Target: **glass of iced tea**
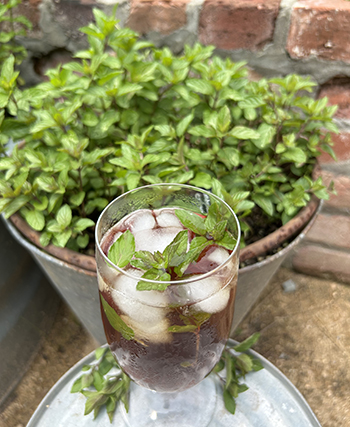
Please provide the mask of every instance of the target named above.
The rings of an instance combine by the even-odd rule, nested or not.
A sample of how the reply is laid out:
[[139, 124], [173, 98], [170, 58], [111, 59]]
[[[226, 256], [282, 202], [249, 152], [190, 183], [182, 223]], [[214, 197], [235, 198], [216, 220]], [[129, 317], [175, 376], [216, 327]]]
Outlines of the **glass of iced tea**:
[[[138, 188], [123, 194], [108, 205], [101, 215], [96, 226], [96, 255], [102, 318], [108, 343], [112, 352], [123, 371], [143, 390], [134, 385], [131, 392], [138, 396], [135, 405], [131, 397], [127, 424], [138, 427], [149, 425], [205, 426], [215, 401], [215, 387], [209, 384], [199, 385], [219, 361], [229, 334], [233, 317], [238, 268], [238, 256], [240, 232], [239, 223], [232, 209], [221, 199], [207, 191], [191, 186], [176, 184], [157, 184]], [[197, 406], [202, 415], [193, 417], [193, 404]]]

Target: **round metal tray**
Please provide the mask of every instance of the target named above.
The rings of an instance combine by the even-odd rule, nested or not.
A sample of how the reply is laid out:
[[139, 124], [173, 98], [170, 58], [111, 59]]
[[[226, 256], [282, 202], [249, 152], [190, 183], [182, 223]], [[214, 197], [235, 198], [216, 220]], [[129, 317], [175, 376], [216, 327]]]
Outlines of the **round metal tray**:
[[[240, 394], [236, 401], [237, 405], [236, 412], [233, 416], [225, 410], [221, 394], [218, 394], [215, 414], [209, 427], [322, 427], [317, 419], [305, 399], [290, 381], [270, 362], [254, 351], [249, 351], [253, 356], [261, 361], [265, 369], [247, 375], [245, 381], [249, 388], [246, 392]], [[28, 423], [26, 427], [106, 427], [110, 426], [127, 427], [122, 413], [122, 409], [118, 409], [115, 415], [113, 424], [110, 424], [106, 411], [102, 410], [94, 421], [92, 413], [84, 417], [85, 397], [79, 393], [71, 394], [70, 390], [74, 382], [81, 374], [82, 366], [94, 361], [94, 351], [81, 360], [68, 371], [52, 388], [40, 404]], [[234, 340], [229, 340], [235, 344]], [[132, 405], [132, 395], [130, 399]]]

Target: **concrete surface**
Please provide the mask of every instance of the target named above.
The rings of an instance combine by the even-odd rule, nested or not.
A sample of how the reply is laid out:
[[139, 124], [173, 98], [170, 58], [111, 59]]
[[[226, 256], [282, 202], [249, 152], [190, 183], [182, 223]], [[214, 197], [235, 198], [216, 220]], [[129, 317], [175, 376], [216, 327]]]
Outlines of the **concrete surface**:
[[[350, 286], [295, 273], [285, 268], [278, 272], [248, 316], [236, 332], [234, 338], [240, 341], [256, 331], [261, 331], [261, 337], [254, 349], [269, 360], [283, 372], [295, 385], [304, 396], [315, 413], [323, 427], [350, 427]], [[55, 323], [48, 336], [44, 338], [42, 346], [30, 368], [15, 391], [0, 409], [0, 427], [24, 427], [40, 401], [65, 371], [84, 356], [95, 348], [95, 343], [82, 328], [63, 302]], [[281, 286], [288, 280], [292, 280], [296, 286]]]

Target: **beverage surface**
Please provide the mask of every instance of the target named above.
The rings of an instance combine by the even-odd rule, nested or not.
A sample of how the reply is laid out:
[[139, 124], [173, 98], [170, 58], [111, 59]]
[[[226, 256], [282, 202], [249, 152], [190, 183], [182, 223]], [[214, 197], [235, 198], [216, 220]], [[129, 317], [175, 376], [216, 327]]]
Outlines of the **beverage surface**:
[[[138, 267], [140, 263], [132, 261], [123, 267], [124, 274], [106, 263], [98, 269], [98, 274], [102, 316], [108, 343], [123, 370], [137, 383], [151, 389], [162, 392], [180, 391], [195, 385], [207, 375], [219, 360], [230, 330], [232, 320], [238, 268], [236, 256], [230, 256], [231, 251], [211, 241], [200, 252], [194, 261], [184, 267], [179, 278], [177, 268], [168, 267], [168, 277], [172, 280], [193, 280], [187, 283], [177, 285], [176, 281], [162, 290], [139, 290], [138, 286], [147, 273]], [[186, 252], [191, 251], [191, 243], [196, 235], [182, 224], [174, 209], [164, 208], [159, 210], [141, 210], [128, 215], [108, 231], [101, 242], [102, 251], [108, 256], [114, 244], [127, 232], [132, 233], [136, 255], [146, 250], [152, 254], [165, 254], [181, 231], [186, 237]], [[212, 275], [201, 276], [212, 271]]]

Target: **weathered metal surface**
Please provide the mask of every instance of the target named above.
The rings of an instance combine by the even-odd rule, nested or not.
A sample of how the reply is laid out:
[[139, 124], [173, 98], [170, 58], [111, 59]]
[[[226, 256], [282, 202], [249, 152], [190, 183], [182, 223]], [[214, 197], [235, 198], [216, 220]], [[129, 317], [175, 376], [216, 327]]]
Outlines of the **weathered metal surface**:
[[231, 332], [233, 333], [239, 324], [244, 318], [258, 299], [261, 293], [272, 278], [278, 269], [291, 251], [295, 249], [310, 229], [322, 207], [322, 203], [319, 203], [316, 211], [313, 211], [313, 215], [304, 229], [290, 244], [280, 251], [273, 255], [268, 257], [262, 261], [256, 263], [239, 269], [239, 272], [235, 305], [235, 311]]
[[0, 220], [0, 344], [0, 378], [1, 382], [0, 393], [0, 405], [15, 387], [29, 366], [38, 349], [42, 337], [51, 326], [60, 301], [58, 296], [28, 252], [14, 240]]
[[106, 341], [101, 318], [99, 302], [97, 279], [96, 273], [86, 270], [81, 269], [75, 266], [54, 257], [41, 250], [25, 239], [8, 220], [6, 224], [12, 234], [21, 245], [28, 249], [46, 274], [50, 281], [70, 307], [85, 328], [96, 340], [100, 344], [105, 343]]
[[[235, 415], [229, 414], [224, 408], [222, 394], [219, 389], [217, 376], [210, 376], [203, 381], [214, 381], [217, 391], [217, 395], [214, 416], [208, 422], [207, 427], [269, 427], [273, 426], [284, 427], [321, 427], [321, 426], [308, 404], [300, 393], [290, 381], [271, 363], [254, 351], [249, 351], [252, 355], [260, 360], [265, 369], [246, 375], [245, 382], [250, 389], [240, 394], [237, 400], [237, 406]], [[75, 380], [80, 376], [83, 365], [91, 363], [94, 359], [94, 352], [80, 361], [63, 376], [54, 386], [43, 400], [28, 423], [27, 427], [105, 427], [110, 425], [106, 410], [102, 410], [94, 421], [92, 415], [84, 416], [85, 397], [78, 393], [71, 394], [70, 390]], [[131, 426], [126, 421], [127, 416], [122, 409], [118, 409], [112, 425], [122, 427]], [[136, 399], [135, 387], [130, 396], [130, 413], [143, 402]], [[190, 410], [196, 414], [200, 410], [200, 405], [205, 403], [197, 400], [198, 409], [191, 406]], [[143, 421], [143, 425], [152, 426], [154, 424], [150, 415], [148, 424]], [[188, 389], [188, 393], [195, 393], [196, 388]], [[168, 427], [167, 423], [161, 426]], [[177, 425], [172, 423], [172, 427]]]

